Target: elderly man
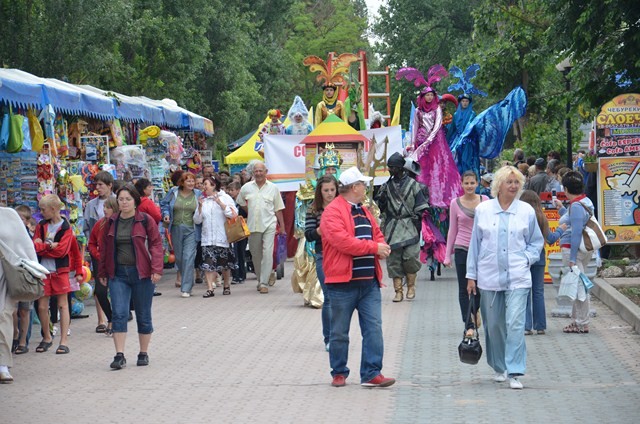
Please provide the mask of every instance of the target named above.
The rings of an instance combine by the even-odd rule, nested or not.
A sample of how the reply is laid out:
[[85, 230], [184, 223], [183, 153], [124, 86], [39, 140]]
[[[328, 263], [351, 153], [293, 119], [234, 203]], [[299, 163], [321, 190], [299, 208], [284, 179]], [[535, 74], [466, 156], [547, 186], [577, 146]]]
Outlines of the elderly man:
[[362, 348], [360, 372], [361, 385], [367, 387], [386, 387], [395, 383], [394, 379], [385, 377], [381, 374], [383, 354], [383, 338], [381, 324], [381, 299], [380, 286], [382, 279], [381, 259], [389, 256], [390, 248], [386, 243], [373, 215], [362, 204], [366, 194], [367, 184], [373, 178], [363, 176], [355, 166], [341, 173], [340, 180], [339, 196], [334, 199], [323, 212], [320, 227], [323, 243], [323, 258], [326, 289], [332, 307], [329, 350], [331, 373], [333, 377], [332, 386], [343, 387], [350, 372], [347, 363], [349, 344], [349, 330], [353, 313], [357, 308], [362, 336]]
[[269, 279], [273, 265], [273, 257], [274, 241], [277, 222], [281, 235], [286, 233], [283, 215], [284, 204], [278, 188], [266, 178], [268, 171], [264, 163], [258, 160], [252, 160], [249, 165], [252, 170], [253, 180], [243, 185], [235, 201], [248, 213], [248, 226], [251, 233], [249, 237], [249, 247], [257, 279], [257, 290], [262, 294], [268, 294]]
[[428, 207], [426, 187], [409, 177], [405, 171], [405, 160], [400, 153], [396, 152], [389, 159], [387, 163], [390, 175], [389, 180], [380, 188], [376, 200], [384, 219], [383, 231], [385, 238], [391, 249], [391, 253], [386, 262], [388, 275], [393, 279], [395, 294], [393, 302], [401, 302], [403, 298], [403, 279], [406, 278], [407, 286], [407, 294], [406, 298], [410, 300], [415, 298], [415, 286], [417, 274], [421, 267], [419, 259], [420, 247], [420, 233], [422, 212]]

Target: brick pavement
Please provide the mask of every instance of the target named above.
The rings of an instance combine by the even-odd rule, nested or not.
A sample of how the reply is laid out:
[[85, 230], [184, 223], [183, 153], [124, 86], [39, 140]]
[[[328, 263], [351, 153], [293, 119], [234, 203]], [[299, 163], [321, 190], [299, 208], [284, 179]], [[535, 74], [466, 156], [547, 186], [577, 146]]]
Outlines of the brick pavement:
[[[293, 263], [287, 263], [286, 277], [265, 295], [257, 294], [254, 279], [232, 287], [232, 295], [203, 299], [204, 285], [195, 286], [193, 298], [183, 300], [173, 285], [173, 273], [168, 273], [159, 285], [163, 295], [154, 299], [154, 333], [150, 351], [150, 367], [135, 367], [138, 344], [133, 330], [127, 342], [128, 368], [113, 372], [108, 367], [114, 353], [112, 340], [94, 332], [96, 322], [92, 305], [87, 307], [90, 319], [73, 320], [69, 355], [36, 354], [34, 350], [39, 338], [32, 339], [29, 354], [15, 357], [14, 384], [0, 386], [0, 409], [3, 422], [61, 422], [130, 423], [202, 423], [377, 422], [537, 422], [637, 422], [640, 375], [638, 356], [640, 337], [605, 306], [596, 301], [597, 314], [589, 335], [565, 335], [560, 332], [567, 319], [548, 318], [548, 335], [527, 337], [529, 358], [524, 391], [514, 391], [489, 380], [492, 374], [484, 358], [478, 366], [463, 365], [457, 359], [456, 348], [461, 332], [454, 273], [449, 269], [435, 282], [426, 282], [426, 270], [420, 274], [416, 301], [392, 304], [393, 288], [383, 289], [383, 326], [386, 347], [383, 374], [398, 378], [396, 385], [386, 389], [365, 389], [359, 386], [360, 335], [354, 317], [349, 364], [352, 372], [345, 388], [331, 388], [327, 354], [322, 345], [320, 311], [303, 307], [301, 295], [293, 294], [288, 281]], [[547, 309], [552, 305], [553, 288], [547, 288]]]

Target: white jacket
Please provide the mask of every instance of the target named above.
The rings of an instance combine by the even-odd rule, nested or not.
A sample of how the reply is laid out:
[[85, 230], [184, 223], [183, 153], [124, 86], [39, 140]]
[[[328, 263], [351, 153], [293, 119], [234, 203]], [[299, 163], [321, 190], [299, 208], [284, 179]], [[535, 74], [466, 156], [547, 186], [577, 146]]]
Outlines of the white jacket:
[[214, 199], [210, 198], [206, 198], [203, 203], [201, 210], [197, 207], [194, 217], [194, 224], [202, 224], [201, 241], [201, 246], [208, 246], [229, 247], [224, 225], [226, 221], [226, 218], [230, 218], [236, 215], [237, 211], [234, 200], [227, 194], [223, 190], [218, 193], [219, 198], [225, 205], [224, 211]]
[[467, 260], [467, 271], [466, 278], [476, 280], [479, 289], [494, 291], [501, 291], [525, 288], [530, 288], [532, 284], [530, 270], [530, 266], [538, 261], [544, 244], [543, 236], [537, 223], [534, 209], [528, 204], [516, 199], [507, 210], [503, 211], [497, 199], [480, 203], [476, 208], [473, 228]]

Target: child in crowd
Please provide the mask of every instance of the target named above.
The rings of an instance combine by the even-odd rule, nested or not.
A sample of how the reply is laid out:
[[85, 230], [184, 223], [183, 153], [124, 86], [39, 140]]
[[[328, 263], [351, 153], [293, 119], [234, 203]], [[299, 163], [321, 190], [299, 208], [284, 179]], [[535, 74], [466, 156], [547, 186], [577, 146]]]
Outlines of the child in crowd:
[[[31, 328], [32, 324], [31, 317], [31, 310], [34, 302], [18, 302], [18, 306], [13, 315], [14, 331], [12, 350], [15, 354], [21, 354], [29, 352], [28, 344], [31, 334]], [[30, 229], [31, 222], [33, 221], [31, 209], [25, 205], [18, 205], [15, 209], [25, 225], [25, 230], [31, 239], [33, 237], [33, 233]]]
[[60, 214], [63, 204], [57, 195], [50, 194], [43, 197], [39, 202], [39, 206], [44, 219], [37, 224], [34, 239], [34, 245], [40, 263], [51, 272], [44, 280], [44, 296], [38, 299], [38, 313], [43, 331], [43, 339], [36, 349], [38, 353], [46, 352], [53, 344], [52, 336], [48, 330], [49, 326], [49, 298], [54, 295], [57, 299], [61, 325], [60, 344], [56, 351], [57, 355], [69, 353], [67, 342], [70, 314], [68, 303], [68, 294], [71, 290], [69, 275], [70, 271], [75, 271], [77, 282], [82, 282], [84, 278], [79, 255], [79, 250], [75, 236], [68, 221]]
[[[233, 245], [238, 266], [237, 268], [232, 270], [232, 284], [242, 284], [246, 279], [246, 269], [245, 256], [248, 240], [244, 239], [232, 244]], [[237, 204], [237, 197], [241, 188], [241, 183], [235, 180], [229, 181], [227, 179], [227, 184], [224, 190], [236, 203], [236, 208], [239, 215], [246, 219], [247, 219], [247, 212]]]

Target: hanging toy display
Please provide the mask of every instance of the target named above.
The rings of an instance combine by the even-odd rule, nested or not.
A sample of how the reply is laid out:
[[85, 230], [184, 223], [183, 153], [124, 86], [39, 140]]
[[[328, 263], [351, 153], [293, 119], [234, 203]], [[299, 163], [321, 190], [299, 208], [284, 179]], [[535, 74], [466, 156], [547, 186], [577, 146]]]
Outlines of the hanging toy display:
[[156, 200], [163, 198], [166, 193], [163, 182], [169, 171], [169, 164], [166, 159], [167, 155], [167, 149], [161, 138], [161, 130], [156, 126], [150, 126], [140, 131], [139, 136], [139, 141], [145, 145], [146, 158], [150, 174], [150, 179], [154, 189], [153, 195]]
[[121, 146], [114, 149], [111, 154], [111, 163], [115, 165], [116, 169], [116, 178], [129, 182], [136, 179], [145, 178], [150, 179], [150, 173], [146, 161], [146, 155], [145, 151], [141, 145], [131, 145], [127, 146]]

